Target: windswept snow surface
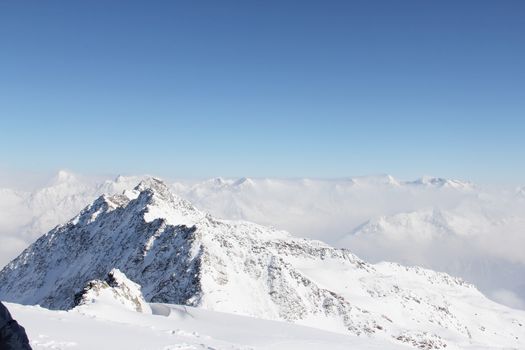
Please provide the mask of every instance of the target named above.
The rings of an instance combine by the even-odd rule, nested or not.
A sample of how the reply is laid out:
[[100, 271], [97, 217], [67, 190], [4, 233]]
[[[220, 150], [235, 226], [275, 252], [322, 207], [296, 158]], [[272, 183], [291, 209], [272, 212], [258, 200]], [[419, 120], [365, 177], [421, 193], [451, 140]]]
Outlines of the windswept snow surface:
[[[234, 220], [246, 220], [287, 230], [296, 236], [317, 239], [338, 247], [345, 247], [370, 262], [393, 261], [408, 265], [416, 265], [457, 275], [475, 284], [490, 297], [509, 306], [525, 308], [525, 255], [522, 248], [525, 244], [525, 188], [486, 188], [464, 181], [424, 176], [418, 180], [403, 181], [388, 175], [357, 177], [335, 180], [299, 179], [254, 179], [250, 178], [230, 179], [217, 178], [203, 181], [176, 181], [169, 184], [173, 191], [199, 208], [218, 217]], [[115, 194], [134, 187], [143, 176], [119, 177], [101, 182], [61, 170], [49, 185], [33, 191], [25, 191], [8, 188], [0, 189], [0, 265], [6, 264], [43, 233], [68, 220], [102, 193]], [[165, 214], [152, 212], [152, 218]]]
[[317, 350], [321, 349], [346, 350], [350, 349], [363, 350], [406, 350], [412, 348], [378, 339], [351, 336], [280, 322], [264, 320], [183, 306], [164, 304], [151, 304], [155, 314], [138, 313], [111, 305], [100, 305], [68, 311], [52, 311], [36, 306], [28, 306], [6, 303], [13, 315], [26, 329], [33, 349], [110, 350], [120, 349], [135, 350], [211, 350]]

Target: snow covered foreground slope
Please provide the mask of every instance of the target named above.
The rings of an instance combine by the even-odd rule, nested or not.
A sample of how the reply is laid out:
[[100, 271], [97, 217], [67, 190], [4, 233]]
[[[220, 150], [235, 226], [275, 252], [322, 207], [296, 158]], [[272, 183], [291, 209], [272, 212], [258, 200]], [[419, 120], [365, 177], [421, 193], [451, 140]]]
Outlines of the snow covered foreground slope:
[[189, 307], [165, 304], [151, 304], [155, 314], [143, 314], [109, 305], [76, 309], [69, 311], [52, 311], [36, 306], [26, 306], [8, 303], [7, 306], [13, 315], [26, 329], [31, 345], [35, 350], [56, 349], [85, 350], [113, 350], [117, 349], [138, 350], [315, 350], [323, 349], [338, 350], [401, 350], [410, 348], [382, 340], [358, 337], [334, 333], [308, 327], [229, 314]]
[[523, 348], [525, 344], [525, 316], [523, 312], [506, 308], [488, 300], [471, 285], [445, 274], [387, 263], [372, 265], [361, 260], [346, 250], [333, 248], [317, 241], [294, 238], [284, 232], [245, 222], [235, 222], [216, 219], [196, 209], [188, 202], [172, 194], [166, 185], [155, 179], [149, 179], [121, 195], [100, 197], [71, 221], [52, 230], [42, 237], [0, 272], [0, 299], [26, 304], [39, 304], [49, 308], [66, 309], [75, 306], [75, 295], [91, 280], [101, 280], [114, 268], [120, 269], [128, 278], [141, 285], [145, 299], [151, 302], [179, 304], [274, 320], [282, 320], [347, 334], [366, 336], [425, 349], [454, 348]]
[[141, 295], [139, 286], [130, 280], [119, 270], [113, 269], [104, 281], [100, 280], [90, 281], [76, 299], [78, 305], [70, 311], [52, 311], [38, 307], [25, 306], [14, 304], [8, 305], [18, 320], [27, 328], [31, 344], [36, 349], [150, 349], [172, 350], [177, 349], [227, 349], [231, 350], [280, 349], [286, 350], [305, 349], [407, 349], [386, 340], [363, 338], [335, 333], [307, 327], [235, 315], [178, 305], [164, 304], [145, 304]]

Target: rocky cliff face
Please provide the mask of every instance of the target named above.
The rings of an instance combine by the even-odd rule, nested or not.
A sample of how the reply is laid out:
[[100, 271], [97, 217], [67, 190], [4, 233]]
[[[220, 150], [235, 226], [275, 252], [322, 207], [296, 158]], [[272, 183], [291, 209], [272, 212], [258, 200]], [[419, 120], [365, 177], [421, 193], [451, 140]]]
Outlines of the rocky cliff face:
[[488, 300], [472, 286], [448, 275], [418, 268], [410, 268], [388, 263], [370, 265], [346, 250], [333, 248], [321, 242], [291, 237], [288, 233], [246, 222], [220, 220], [196, 209], [188, 202], [172, 194], [166, 185], [159, 180], [151, 178], [142, 182], [134, 189], [115, 196], [101, 196], [71, 221], [52, 230], [40, 238], [0, 272], [0, 299], [27, 304], [37, 304], [54, 309], [69, 309], [99, 290], [114, 288], [108, 281], [101, 281], [115, 268], [140, 285], [146, 301], [187, 305], [263, 318], [293, 322], [340, 332], [383, 337], [425, 349], [451, 347], [455, 344], [484, 345], [519, 347], [525, 342], [525, 318], [522, 312], [513, 311]]

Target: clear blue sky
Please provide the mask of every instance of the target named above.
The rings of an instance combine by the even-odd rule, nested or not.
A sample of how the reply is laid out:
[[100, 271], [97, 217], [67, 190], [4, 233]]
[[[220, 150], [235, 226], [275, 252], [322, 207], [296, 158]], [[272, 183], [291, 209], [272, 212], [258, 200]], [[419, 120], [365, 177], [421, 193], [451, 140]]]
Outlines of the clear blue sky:
[[86, 173], [150, 173], [175, 177], [245, 176], [312, 177], [338, 177], [386, 172], [405, 179], [427, 174], [500, 183], [525, 183], [525, 1], [214, 1], [23, 1], [7, 0], [0, 3], [0, 169], [43, 171], [64, 168]]

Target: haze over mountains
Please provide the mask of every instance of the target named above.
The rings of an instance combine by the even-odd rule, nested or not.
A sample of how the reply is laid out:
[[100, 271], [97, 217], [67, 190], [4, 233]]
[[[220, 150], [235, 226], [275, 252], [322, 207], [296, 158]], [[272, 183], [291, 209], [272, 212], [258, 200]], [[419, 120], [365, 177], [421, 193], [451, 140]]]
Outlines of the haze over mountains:
[[[525, 312], [508, 308], [488, 300], [473, 286], [458, 278], [417, 267], [406, 267], [391, 263], [370, 264], [353, 255], [349, 250], [333, 248], [321, 242], [294, 237], [286, 232], [243, 221], [222, 220], [195, 208], [191, 203], [172, 193], [168, 186], [158, 179], [147, 178], [132, 190], [125, 190], [122, 194], [101, 196], [71, 220], [49, 231], [0, 271], [0, 299], [25, 304], [39, 304], [48, 308], [65, 310], [77, 307], [78, 311], [100, 317], [109, 306], [141, 313], [169, 314], [174, 307], [166, 304], [177, 304], [271, 320], [286, 321], [339, 333], [371, 339], [372, 344], [379, 342], [392, 343], [391, 349], [402, 343], [419, 349], [520, 348], [525, 340]], [[145, 302], [162, 303], [149, 305]]]
[[[198, 208], [227, 219], [241, 219], [288, 230], [294, 235], [318, 239], [338, 247], [346, 247], [359, 256], [372, 262], [391, 261], [426, 267], [460, 276], [475, 284], [490, 297], [513, 307], [523, 307], [524, 292], [525, 260], [521, 247], [525, 244], [523, 229], [525, 222], [525, 198], [523, 188], [489, 189], [464, 181], [425, 177], [416, 180], [402, 181], [390, 176], [369, 176], [335, 180], [301, 179], [224, 179], [218, 178], [202, 181], [174, 181], [169, 183], [172, 191], [189, 200]], [[134, 186], [143, 176], [96, 180], [61, 171], [49, 185], [31, 192], [15, 190], [10, 188], [1, 189], [0, 206], [2, 213], [0, 220], [0, 236], [1, 264], [5, 264], [39, 236], [56, 225], [66, 221], [102, 193], [119, 193]]]

